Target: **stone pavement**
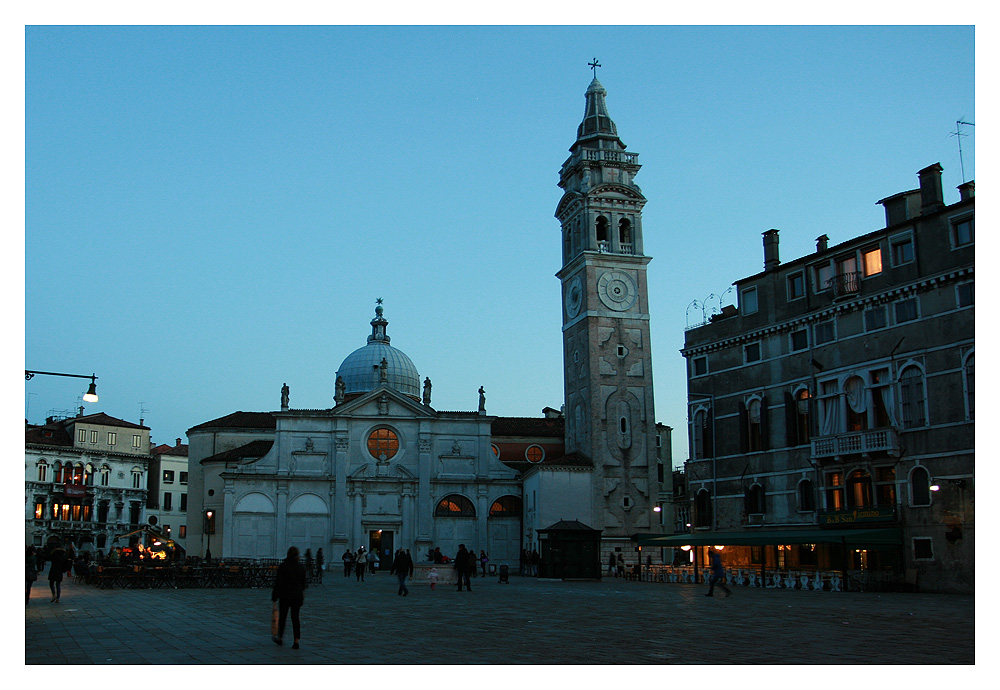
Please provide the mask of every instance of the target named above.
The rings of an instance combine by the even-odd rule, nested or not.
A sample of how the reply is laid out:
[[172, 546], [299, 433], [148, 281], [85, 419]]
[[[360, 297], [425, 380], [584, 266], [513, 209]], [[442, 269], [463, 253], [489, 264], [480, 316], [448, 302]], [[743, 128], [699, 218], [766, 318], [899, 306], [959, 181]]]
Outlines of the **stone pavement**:
[[26, 610], [25, 664], [202, 664], [249, 665], [272, 664], [843, 664], [973, 664], [975, 660], [975, 598], [970, 596], [890, 593], [842, 593], [736, 588], [732, 597], [706, 598], [703, 585], [663, 584], [618, 580], [560, 582], [512, 576], [509, 584], [500, 584], [495, 577], [473, 579], [472, 592], [457, 592], [454, 586], [411, 583], [409, 597], [398, 597], [396, 577], [381, 572], [360, 583], [335, 571], [327, 572], [322, 585], [309, 587], [302, 613], [302, 648], [292, 651], [290, 623], [284, 647], [270, 641], [270, 590], [256, 589], [103, 590], [65, 580], [60, 604], [50, 603], [47, 580], [39, 577]]

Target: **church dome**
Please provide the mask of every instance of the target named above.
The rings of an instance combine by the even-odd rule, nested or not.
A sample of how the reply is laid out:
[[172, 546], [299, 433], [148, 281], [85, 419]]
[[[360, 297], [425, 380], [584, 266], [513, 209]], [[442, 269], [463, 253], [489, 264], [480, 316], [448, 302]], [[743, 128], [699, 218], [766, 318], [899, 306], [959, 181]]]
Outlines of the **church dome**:
[[[371, 391], [384, 384], [418, 400], [421, 392], [419, 373], [411, 360], [404, 352], [388, 344], [390, 340], [386, 332], [387, 320], [382, 316], [383, 310], [379, 299], [375, 318], [371, 321], [372, 331], [367, 344], [351, 353], [341, 364], [336, 374], [337, 378], [343, 380], [343, 395], [353, 396]], [[383, 359], [385, 363], [384, 374], [382, 370]]]

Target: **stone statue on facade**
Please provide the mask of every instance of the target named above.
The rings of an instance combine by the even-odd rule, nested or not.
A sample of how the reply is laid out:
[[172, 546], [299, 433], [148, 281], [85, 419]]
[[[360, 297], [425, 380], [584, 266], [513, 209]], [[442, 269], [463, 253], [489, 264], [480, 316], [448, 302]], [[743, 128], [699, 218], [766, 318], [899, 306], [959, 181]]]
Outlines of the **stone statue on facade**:
[[481, 386], [478, 391], [479, 395], [479, 413], [485, 413], [486, 411], [485, 405], [486, 403], [485, 389]]
[[429, 378], [430, 377], [426, 377], [423, 386], [423, 390], [422, 401], [424, 405], [430, 405], [431, 399], [431, 391], [432, 385]]
[[335, 403], [338, 404], [342, 403], [344, 401], [346, 386], [344, 381], [341, 376], [337, 376], [335, 384]]
[[379, 377], [380, 383], [388, 383], [388, 365], [387, 360], [383, 357], [379, 366]]
[[281, 389], [281, 410], [289, 410], [289, 388], [286, 382]]

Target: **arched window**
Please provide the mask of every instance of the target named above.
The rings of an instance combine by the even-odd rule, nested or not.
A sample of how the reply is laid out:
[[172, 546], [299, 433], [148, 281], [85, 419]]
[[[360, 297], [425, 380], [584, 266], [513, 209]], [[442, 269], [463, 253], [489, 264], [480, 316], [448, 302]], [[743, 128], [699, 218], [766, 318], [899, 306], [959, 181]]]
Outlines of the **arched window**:
[[370, 454], [377, 459], [390, 459], [396, 454], [399, 448], [399, 441], [397, 435], [391, 430], [387, 428], [379, 428], [372, 431], [367, 440], [367, 447]]
[[754, 484], [746, 490], [746, 512], [749, 514], [762, 514], [766, 512], [765, 495], [764, 488], [759, 484]]
[[914, 468], [910, 474], [910, 492], [911, 504], [914, 506], [928, 506], [931, 504], [930, 479], [928, 471], [924, 468], [919, 466]]
[[37, 481], [42, 482], [46, 482], [48, 474], [48, 463], [43, 459], [37, 463], [38, 477]]
[[908, 366], [903, 371], [900, 377], [902, 423], [904, 428], [917, 428], [926, 426], [924, 382], [923, 374], [917, 366]]
[[797, 492], [798, 500], [798, 510], [801, 512], [810, 512], [815, 510], [815, 494], [812, 482], [807, 479], [799, 481]]
[[766, 450], [765, 434], [766, 414], [763, 398], [753, 398], [745, 406], [744, 446], [747, 452], [752, 452]]
[[63, 474], [63, 466], [61, 462], [55, 462], [53, 466], [53, 482], [57, 484], [64, 483]]
[[84, 484], [87, 486], [93, 486], [94, 465], [88, 463], [84, 469]]
[[608, 219], [602, 216], [598, 216], [596, 223], [596, 237], [598, 244], [598, 251], [605, 252], [609, 251], [608, 238]]
[[808, 389], [801, 389], [795, 395], [795, 419], [797, 443], [801, 445], [809, 442], [810, 436], [810, 414], [809, 409], [811, 396]]
[[703, 488], [697, 492], [695, 499], [695, 527], [711, 527], [712, 523], [712, 506], [711, 495], [707, 489]]
[[867, 429], [867, 410], [866, 399], [867, 395], [864, 382], [859, 376], [851, 376], [844, 382], [844, 390], [847, 403], [847, 431], [859, 431]]
[[435, 510], [435, 517], [476, 517], [475, 507], [472, 502], [467, 498], [458, 494], [452, 494], [442, 499], [438, 504]]
[[873, 505], [872, 494], [872, 480], [871, 476], [868, 472], [861, 470], [855, 470], [848, 476], [847, 483], [847, 508], [852, 508], [869, 507]]
[[620, 252], [624, 254], [630, 254], [634, 253], [631, 224], [629, 220], [623, 218], [619, 222], [619, 244]]
[[111, 468], [107, 465], [102, 465], [100, 472], [101, 473], [100, 482], [101, 486], [109, 486], [110, 482]]
[[505, 495], [495, 500], [491, 506], [489, 513], [489, 517], [520, 517], [522, 510], [522, 501], [520, 497], [513, 495]]

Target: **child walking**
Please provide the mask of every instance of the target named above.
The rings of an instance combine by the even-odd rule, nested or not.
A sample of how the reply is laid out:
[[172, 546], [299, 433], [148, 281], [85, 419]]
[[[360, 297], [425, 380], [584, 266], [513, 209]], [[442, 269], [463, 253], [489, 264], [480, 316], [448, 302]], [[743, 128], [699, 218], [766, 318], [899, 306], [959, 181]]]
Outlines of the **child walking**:
[[428, 579], [430, 583], [431, 590], [434, 591], [439, 575], [436, 569], [432, 567], [428, 574]]

